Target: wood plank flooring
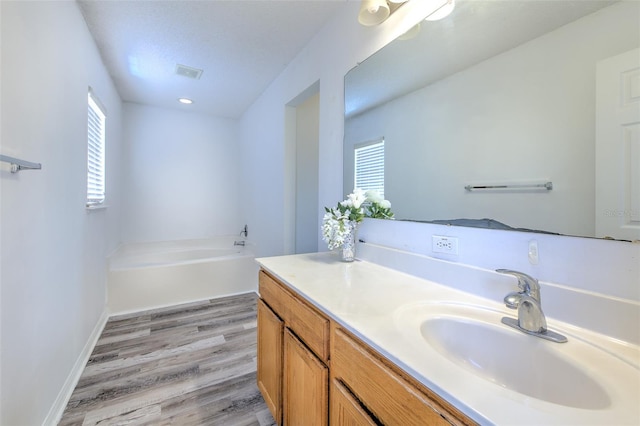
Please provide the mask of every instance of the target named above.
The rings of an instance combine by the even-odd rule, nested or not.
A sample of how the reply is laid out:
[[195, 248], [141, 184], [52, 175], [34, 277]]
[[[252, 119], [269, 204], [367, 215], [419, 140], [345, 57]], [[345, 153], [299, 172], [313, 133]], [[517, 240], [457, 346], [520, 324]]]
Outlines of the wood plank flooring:
[[99, 339], [64, 412], [60, 425], [253, 425], [267, 426], [275, 423], [256, 385], [256, 294], [241, 295], [187, 304], [110, 318]]

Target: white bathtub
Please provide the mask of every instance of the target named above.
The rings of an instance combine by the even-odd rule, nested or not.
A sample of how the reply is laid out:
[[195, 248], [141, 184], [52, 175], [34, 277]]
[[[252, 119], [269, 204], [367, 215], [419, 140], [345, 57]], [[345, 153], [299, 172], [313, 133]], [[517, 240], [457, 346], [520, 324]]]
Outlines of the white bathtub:
[[247, 242], [245, 246], [234, 245], [234, 241], [242, 241], [242, 237], [226, 236], [212, 239], [128, 244], [122, 245], [108, 260], [108, 308], [111, 313], [124, 313], [247, 292], [257, 291], [257, 266], [251, 244]]

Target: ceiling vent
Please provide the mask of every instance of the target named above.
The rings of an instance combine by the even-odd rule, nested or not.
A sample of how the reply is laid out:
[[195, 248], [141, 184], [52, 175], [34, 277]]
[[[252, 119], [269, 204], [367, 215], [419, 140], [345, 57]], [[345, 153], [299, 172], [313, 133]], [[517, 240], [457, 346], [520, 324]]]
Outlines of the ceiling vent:
[[176, 74], [179, 75], [192, 79], [200, 79], [200, 78], [202, 74], [203, 70], [187, 66], [181, 64], [177, 64], [176, 67]]

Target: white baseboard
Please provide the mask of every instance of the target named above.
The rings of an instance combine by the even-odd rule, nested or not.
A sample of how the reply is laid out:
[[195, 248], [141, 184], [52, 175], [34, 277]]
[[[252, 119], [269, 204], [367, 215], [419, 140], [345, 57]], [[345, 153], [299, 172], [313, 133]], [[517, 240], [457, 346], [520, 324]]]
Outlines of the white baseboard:
[[54, 426], [58, 424], [62, 417], [63, 413], [93, 350], [109, 318], [108, 310], [104, 309], [89, 338], [68, 376], [48, 414], [43, 422], [43, 426]]

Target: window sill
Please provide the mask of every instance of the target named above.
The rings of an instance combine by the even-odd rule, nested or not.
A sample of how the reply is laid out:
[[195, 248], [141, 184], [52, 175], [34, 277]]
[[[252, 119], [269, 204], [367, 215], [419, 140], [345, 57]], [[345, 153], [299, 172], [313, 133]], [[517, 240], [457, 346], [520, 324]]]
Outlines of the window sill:
[[101, 204], [92, 204], [90, 205], [86, 205], [86, 209], [87, 211], [102, 210], [107, 208], [108, 206], [109, 205]]

